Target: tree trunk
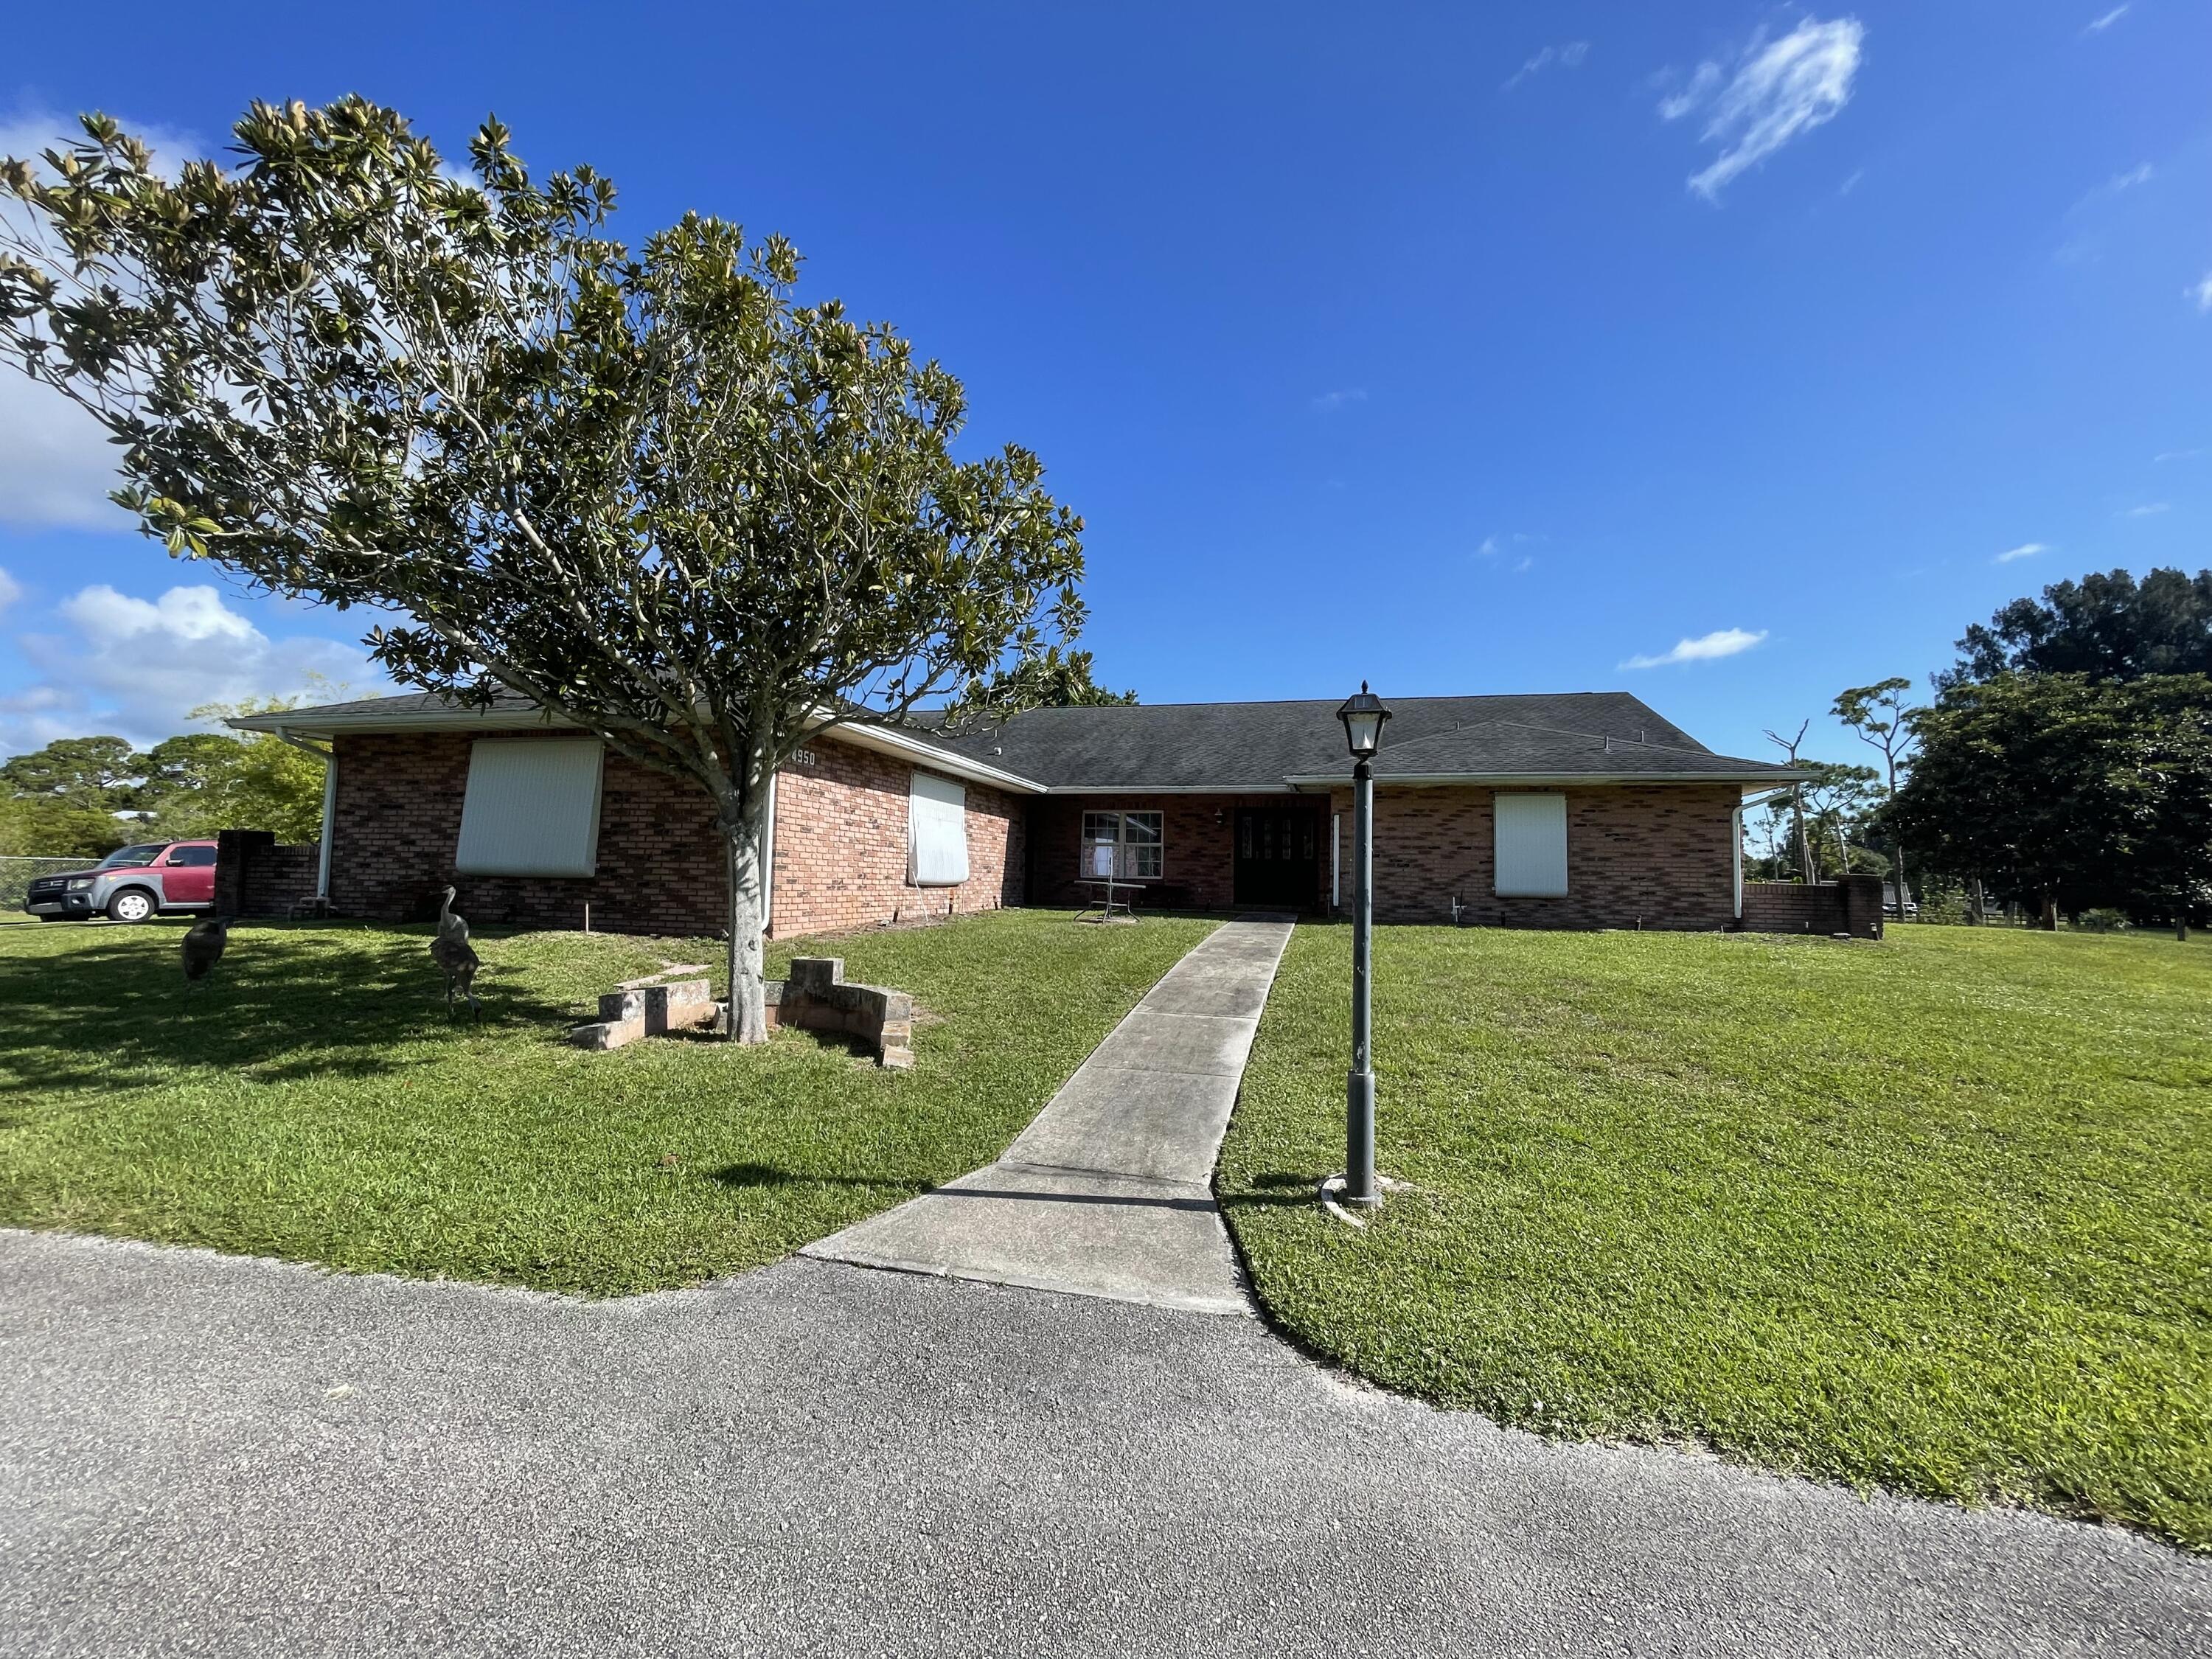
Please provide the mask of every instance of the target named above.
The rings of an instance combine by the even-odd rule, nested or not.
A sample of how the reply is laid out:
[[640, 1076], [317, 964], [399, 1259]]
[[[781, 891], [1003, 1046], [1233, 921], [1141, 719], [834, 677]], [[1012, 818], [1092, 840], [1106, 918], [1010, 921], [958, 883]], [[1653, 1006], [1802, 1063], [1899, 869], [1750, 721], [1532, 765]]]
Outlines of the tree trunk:
[[765, 890], [763, 848], [768, 791], [758, 788], [733, 815], [725, 803], [724, 827], [728, 899], [727, 954], [728, 1014], [723, 1031], [730, 1040], [747, 1044], [766, 1040], [763, 937]]
[[2055, 895], [2046, 891], [2041, 897], [2039, 925], [2042, 930], [2055, 933], [2057, 929], [2057, 907]]
[[1906, 905], [1908, 895], [1905, 854], [1900, 841], [1893, 840], [1893, 866], [1897, 893], [1899, 920], [1902, 924], [1906, 919]]
[[1799, 880], [1809, 884], [1816, 879], [1810, 842], [1806, 828], [1802, 799], [1802, 786], [1793, 786], [1793, 808], [1795, 849], [1799, 868]]
[[1981, 878], [1976, 877], [1973, 880], [1972, 887], [1972, 910], [1970, 920], [1972, 925], [1979, 926], [1985, 924], [1985, 898], [1984, 884]]

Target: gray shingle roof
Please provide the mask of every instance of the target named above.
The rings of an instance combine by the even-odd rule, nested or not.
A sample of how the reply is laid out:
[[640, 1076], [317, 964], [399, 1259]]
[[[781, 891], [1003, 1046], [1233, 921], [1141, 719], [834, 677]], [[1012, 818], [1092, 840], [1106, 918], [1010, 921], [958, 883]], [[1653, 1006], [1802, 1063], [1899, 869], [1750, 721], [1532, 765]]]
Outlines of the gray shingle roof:
[[[1334, 700], [1280, 702], [1059, 708], [1032, 710], [994, 725], [949, 732], [912, 724], [899, 729], [905, 740], [1054, 789], [1281, 789], [1290, 779], [1340, 780], [1350, 770]], [[1795, 774], [1770, 763], [1718, 757], [1626, 692], [1398, 698], [1374, 768], [1377, 777], [1686, 779], [1784, 782]], [[500, 693], [489, 711], [464, 708], [431, 694], [417, 693], [285, 711], [233, 722], [255, 729], [401, 728], [432, 723], [515, 725], [527, 720], [534, 705], [514, 694]]]
[[1716, 755], [1700, 746], [1686, 747], [1504, 720], [1432, 735], [1405, 744], [1385, 744], [1372, 766], [1377, 779], [1471, 775], [1523, 779], [1585, 777], [1737, 780], [1751, 775], [1788, 774], [1786, 767]]
[[[305, 730], [324, 722], [340, 724], [447, 717], [459, 724], [488, 711], [468, 708], [434, 693], [419, 692], [276, 711], [233, 720], [227, 723], [246, 729], [269, 730], [279, 725]], [[526, 715], [536, 711], [532, 700], [504, 690], [495, 690], [488, 712], [504, 716]]]
[[[1054, 787], [1122, 789], [1280, 787], [1290, 777], [1341, 777], [1350, 770], [1336, 701], [1048, 708], [1018, 715], [1000, 726], [945, 738], [948, 747]], [[1718, 757], [1632, 695], [1607, 692], [1394, 699], [1376, 775], [1765, 775], [1778, 770], [1767, 763]]]

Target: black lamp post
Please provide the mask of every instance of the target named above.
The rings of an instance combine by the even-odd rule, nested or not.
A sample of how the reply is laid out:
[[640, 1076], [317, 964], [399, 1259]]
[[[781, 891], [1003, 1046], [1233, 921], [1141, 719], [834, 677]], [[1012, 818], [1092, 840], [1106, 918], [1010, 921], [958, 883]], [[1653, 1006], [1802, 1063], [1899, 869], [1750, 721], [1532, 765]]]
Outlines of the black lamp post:
[[1382, 728], [1392, 714], [1363, 682], [1360, 691], [1338, 710], [1355, 763], [1353, 774], [1354, 807], [1352, 1067], [1347, 1079], [1347, 1154], [1344, 1197], [1346, 1203], [1371, 1207], [1382, 1201], [1375, 1169], [1375, 1087], [1371, 1063], [1371, 976], [1373, 788], [1370, 761], [1379, 747]]

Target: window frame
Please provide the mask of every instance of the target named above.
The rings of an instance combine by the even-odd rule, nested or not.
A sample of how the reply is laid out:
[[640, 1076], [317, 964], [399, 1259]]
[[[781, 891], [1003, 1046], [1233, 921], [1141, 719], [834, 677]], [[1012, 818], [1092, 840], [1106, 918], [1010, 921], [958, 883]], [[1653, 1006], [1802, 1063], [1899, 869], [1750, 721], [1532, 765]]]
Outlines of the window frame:
[[[595, 736], [485, 737], [472, 739], [453, 854], [453, 869], [463, 875], [555, 880], [596, 879], [605, 782], [605, 744]], [[548, 775], [525, 781], [534, 789], [556, 785], [564, 793], [520, 799], [534, 835], [515, 836], [518, 802], [513, 763], [533, 759], [546, 766]], [[545, 834], [556, 824], [575, 835], [565, 846]]]
[[[1566, 794], [1563, 792], [1501, 791], [1493, 794], [1492, 826], [1492, 886], [1496, 896], [1516, 898], [1562, 898], [1569, 896], [1571, 880], [1570, 828]], [[1508, 887], [1507, 821], [1510, 815], [1515, 819], [1514, 836], [1526, 835], [1537, 823], [1533, 815], [1540, 805], [1542, 811], [1541, 827], [1547, 842], [1541, 849], [1547, 879], [1540, 884], [1531, 884], [1522, 878], [1532, 860], [1525, 848], [1516, 846], [1512, 861], [1514, 884]], [[1556, 885], [1548, 878], [1556, 869]], [[1549, 841], [1556, 827], [1557, 842]]]
[[[1097, 872], [1093, 848], [1113, 847], [1111, 880], [1135, 884], [1164, 879], [1164, 812], [1158, 809], [1085, 809], [1079, 824], [1079, 877], [1085, 880], [1104, 880], [1109, 878]], [[1149, 836], [1132, 837], [1128, 832], [1132, 820], [1144, 821], [1152, 832]], [[1109, 837], [1094, 833], [1093, 824], [1111, 820], [1113, 834]], [[1139, 860], [1150, 868], [1139, 868]]]
[[[964, 783], [917, 767], [911, 770], [908, 795], [908, 884], [919, 888], [948, 888], [963, 885], [970, 878]], [[948, 838], [946, 868], [927, 868], [924, 845], [933, 817]], [[957, 874], [950, 873], [950, 866], [957, 862]]]

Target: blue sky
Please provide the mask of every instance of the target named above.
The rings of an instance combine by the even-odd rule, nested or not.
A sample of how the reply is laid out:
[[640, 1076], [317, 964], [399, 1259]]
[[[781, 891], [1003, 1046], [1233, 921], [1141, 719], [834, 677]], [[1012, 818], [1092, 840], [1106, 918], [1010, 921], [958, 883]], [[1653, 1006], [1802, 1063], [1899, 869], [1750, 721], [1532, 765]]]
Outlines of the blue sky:
[[[585, 8], [384, 7], [376, 12], [110, 6], [89, 52], [80, 20], [49, 9], [19, 19], [0, 99], [1, 149], [86, 106], [211, 147], [248, 100], [361, 93], [401, 108], [451, 151], [494, 109], [539, 169], [587, 161], [615, 178], [632, 240], [691, 208], [790, 235], [807, 258], [806, 289], [894, 322], [967, 381], [974, 442], [1028, 444], [1089, 526], [1091, 645], [1106, 679], [1155, 702], [1345, 694], [1365, 677], [1386, 695], [1627, 687], [1722, 750], [1763, 753], [1762, 729], [1816, 716], [1811, 753], [1852, 752], [1820, 717], [1840, 687], [1943, 666], [1955, 636], [2008, 599], [2091, 568], [2212, 562], [2212, 9], [2194, 0], [1917, 0], [1802, 9], [1732, 3], [1067, 8], [949, 1], [942, 4]], [[311, 672], [366, 688], [352, 617], [251, 599], [137, 539], [102, 498], [100, 443], [11, 374], [0, 392], [0, 752], [76, 730], [160, 736], [195, 702], [296, 689]]]

